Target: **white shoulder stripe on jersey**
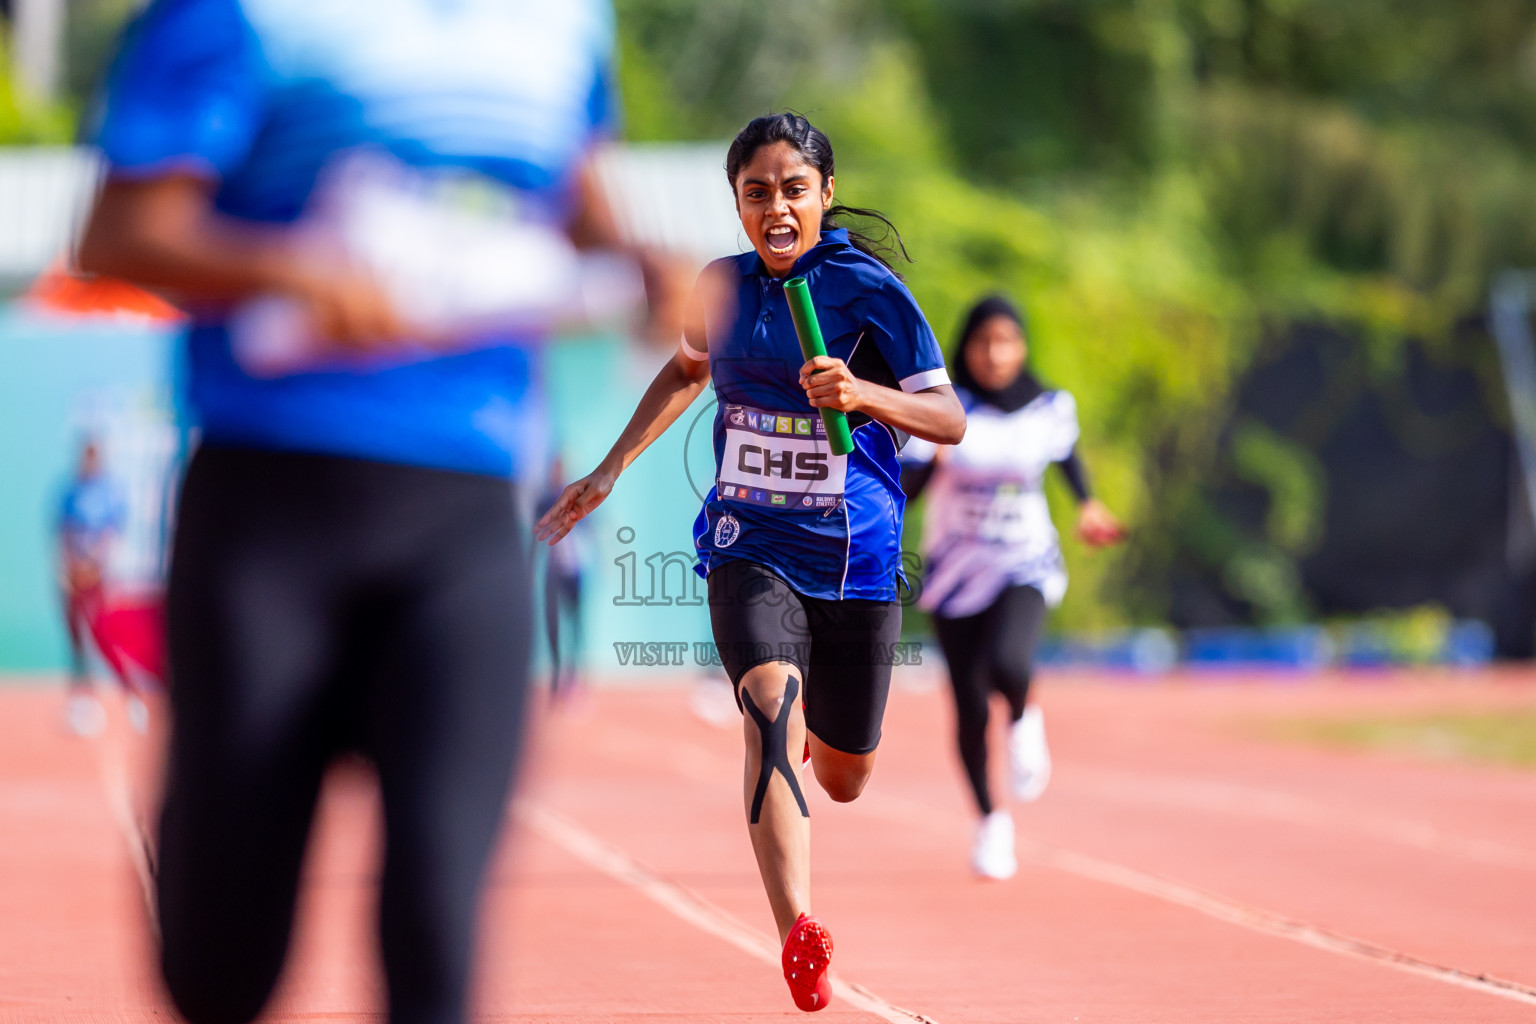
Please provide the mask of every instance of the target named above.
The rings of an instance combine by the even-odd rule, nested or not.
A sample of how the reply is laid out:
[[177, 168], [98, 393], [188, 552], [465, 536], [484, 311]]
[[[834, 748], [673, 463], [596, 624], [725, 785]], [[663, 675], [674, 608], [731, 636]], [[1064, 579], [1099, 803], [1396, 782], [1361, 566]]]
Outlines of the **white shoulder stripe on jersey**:
[[708, 361], [708, 353], [697, 349], [690, 345], [685, 334], [680, 339], [680, 350], [684, 357], [695, 362], [703, 362]]
[[945, 367], [940, 367], [920, 372], [903, 379], [899, 383], [902, 390], [907, 393], [913, 393], [934, 387], [951, 383]]

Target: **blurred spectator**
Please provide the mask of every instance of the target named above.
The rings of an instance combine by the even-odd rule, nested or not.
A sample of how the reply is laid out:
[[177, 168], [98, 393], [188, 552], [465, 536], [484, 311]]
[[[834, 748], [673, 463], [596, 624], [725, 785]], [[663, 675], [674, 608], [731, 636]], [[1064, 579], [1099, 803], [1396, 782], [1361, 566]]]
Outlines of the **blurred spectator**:
[[[578, 681], [578, 664], [583, 646], [581, 603], [583, 579], [592, 560], [593, 546], [589, 525], [584, 519], [557, 543], [548, 547], [544, 594], [546, 632], [551, 654], [551, 698], [566, 699], [573, 695]], [[565, 485], [563, 459], [556, 455], [551, 464], [547, 489], [538, 505], [537, 512], [541, 514], [557, 501]], [[561, 643], [562, 632], [567, 642]]]
[[83, 443], [73, 477], [63, 495], [56, 522], [60, 580], [71, 651], [70, 692], [66, 707], [66, 725], [78, 735], [97, 735], [105, 726], [105, 711], [93, 691], [88, 662], [87, 646], [94, 620], [105, 605], [105, 582], [113, 547], [125, 526], [126, 504], [120, 486], [106, 473], [100, 448], [93, 438]]

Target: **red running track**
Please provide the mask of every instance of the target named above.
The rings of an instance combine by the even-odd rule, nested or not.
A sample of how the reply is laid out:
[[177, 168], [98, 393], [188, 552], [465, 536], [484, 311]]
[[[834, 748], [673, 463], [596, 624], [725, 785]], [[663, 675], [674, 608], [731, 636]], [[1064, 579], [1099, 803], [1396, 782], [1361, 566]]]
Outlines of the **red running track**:
[[[1017, 809], [1023, 865], [1014, 881], [983, 884], [966, 873], [972, 821], [949, 742], [950, 710], [936, 688], [894, 693], [876, 776], [859, 802], [841, 806], [813, 794], [816, 909], [835, 934], [842, 997], [819, 1019], [906, 1022], [1465, 1022], [1536, 1021], [1536, 772], [1282, 745], [1264, 738], [1265, 720], [1304, 714], [1536, 707], [1536, 678], [1511, 673], [1317, 679], [1284, 685], [1206, 678], [1140, 684], [1055, 676], [1041, 687], [1057, 777], [1040, 803]], [[478, 992], [482, 1019], [526, 1022], [759, 1022], [800, 1018], [775, 968], [771, 925], [741, 821], [739, 734], [693, 718], [684, 688], [602, 689], [575, 707], [542, 718], [517, 817], [491, 876]], [[74, 740], [59, 731], [60, 690], [24, 685], [0, 693], [0, 1021], [164, 1021], [167, 1010], [152, 978], [132, 832], [154, 773], [152, 746], [117, 723], [104, 739]], [[271, 1019], [317, 1021], [380, 1020], [376, 959], [369, 936], [376, 859], [374, 794], [364, 772], [340, 770], [326, 798], [292, 963]]]

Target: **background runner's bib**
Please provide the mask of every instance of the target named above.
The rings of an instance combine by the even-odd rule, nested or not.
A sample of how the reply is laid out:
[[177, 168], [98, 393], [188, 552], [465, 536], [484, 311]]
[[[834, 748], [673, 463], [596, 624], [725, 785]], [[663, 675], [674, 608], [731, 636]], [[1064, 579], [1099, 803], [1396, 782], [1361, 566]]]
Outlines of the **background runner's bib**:
[[1027, 546], [1033, 538], [1048, 535], [1046, 531], [1050, 526], [1049, 509], [1040, 490], [1021, 480], [1004, 478], [989, 480], [963, 480], [957, 483], [950, 495], [954, 505], [950, 522], [955, 533], [977, 543], [1016, 546]]
[[721, 498], [779, 509], [835, 508], [844, 495], [847, 471], [847, 456], [832, 455], [820, 415], [781, 413], [728, 403], [724, 411], [724, 444], [716, 490]]

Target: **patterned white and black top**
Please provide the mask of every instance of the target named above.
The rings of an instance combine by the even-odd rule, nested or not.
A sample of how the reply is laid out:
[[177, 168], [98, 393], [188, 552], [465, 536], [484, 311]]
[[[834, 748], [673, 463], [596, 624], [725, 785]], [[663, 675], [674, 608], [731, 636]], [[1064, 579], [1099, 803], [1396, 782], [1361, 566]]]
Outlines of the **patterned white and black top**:
[[957, 387], [968, 418], [965, 438], [935, 465], [936, 446], [913, 437], [901, 455], [909, 467], [932, 466], [923, 531], [924, 582], [918, 606], [949, 619], [981, 613], [1009, 585], [1037, 586], [1051, 607], [1060, 603], [1067, 589], [1067, 574], [1043, 489], [1045, 472], [1052, 463], [1066, 463], [1069, 480], [1081, 499], [1087, 495], [1074, 452], [1079, 433], [1075, 399], [1066, 391], [1046, 390], [1013, 411], [1005, 411]]

